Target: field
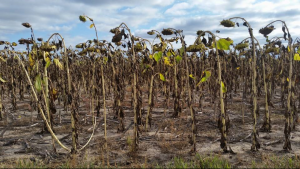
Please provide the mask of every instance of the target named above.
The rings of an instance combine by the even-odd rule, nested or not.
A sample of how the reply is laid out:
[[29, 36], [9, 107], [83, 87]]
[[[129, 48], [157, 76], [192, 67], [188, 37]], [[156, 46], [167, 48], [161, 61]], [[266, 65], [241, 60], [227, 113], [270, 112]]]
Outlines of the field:
[[[125, 23], [110, 30], [113, 35], [112, 42], [98, 40], [97, 31], [92, 18], [82, 15], [78, 18], [84, 22], [91, 21], [91, 28], [95, 28], [97, 39], [77, 44], [75, 49], [65, 47], [63, 37], [55, 32], [46, 42], [42, 38], [20, 39], [19, 44], [28, 45], [28, 51], [22, 52], [14, 51], [13, 47], [18, 44], [1, 41], [6, 49], [0, 51], [0, 167], [35, 168], [39, 167], [58, 168], [96, 168], [100, 167], [123, 168], [234, 168], [300, 168], [300, 133], [298, 124], [299, 94], [297, 90], [299, 86], [298, 64], [299, 56], [299, 41], [291, 39], [286, 25], [283, 26], [284, 37], [271, 39], [267, 37], [274, 29], [273, 22], [258, 31], [268, 39], [268, 44], [261, 48], [253, 35], [251, 27], [244, 18], [235, 17], [244, 21], [243, 26], [249, 27], [250, 37], [239, 43], [235, 43], [229, 38], [219, 38], [209, 31], [197, 31], [198, 37], [193, 45], [186, 46], [182, 31], [171, 28], [160, 31], [152, 30], [147, 33], [159, 41], [156, 45], [145, 39], [133, 36]], [[239, 25], [230, 19], [221, 21], [221, 25], [228, 27]], [[175, 42], [182, 43], [182, 49], [172, 49]], [[281, 44], [281, 40], [289, 40], [288, 47]], [[23, 23], [24, 27], [34, 30], [29, 23]]]

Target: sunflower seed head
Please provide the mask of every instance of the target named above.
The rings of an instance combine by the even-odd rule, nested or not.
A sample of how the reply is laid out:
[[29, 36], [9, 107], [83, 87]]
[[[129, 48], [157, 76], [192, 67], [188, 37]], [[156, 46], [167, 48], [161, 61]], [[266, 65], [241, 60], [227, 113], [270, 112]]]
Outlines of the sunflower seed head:
[[225, 27], [234, 27], [235, 25], [235, 23], [230, 20], [222, 20], [220, 24], [224, 26]]
[[142, 51], [142, 45], [139, 43], [137, 43], [134, 47], [135, 51], [140, 52], [138, 51]]
[[174, 33], [173, 30], [169, 29], [163, 29], [161, 33], [164, 35], [172, 35]]
[[118, 46], [122, 45], [122, 42], [116, 42], [114, 43]]
[[205, 50], [205, 45], [204, 44], [201, 44], [197, 45], [191, 45], [188, 47], [186, 49], [187, 52], [197, 52], [203, 50]]
[[[205, 31], [199, 30], [197, 32], [198, 37], [200, 34], [201, 36], [205, 36], [205, 33], [203, 33]], [[203, 33], [203, 34], [202, 33]]]
[[22, 23], [23, 26], [27, 28], [31, 28], [31, 25], [30, 24], [26, 22], [27, 23]]
[[260, 33], [264, 35], [265, 37], [269, 34], [275, 29], [274, 26], [270, 25], [272, 26], [265, 27], [260, 29], [259, 32]]
[[269, 47], [271, 48], [266, 49], [265, 53], [278, 53], [279, 52], [279, 48], [273, 47]]
[[86, 22], [86, 17], [82, 15], [80, 15], [79, 18], [80, 21], [85, 22]]
[[152, 31], [148, 31], [147, 34], [150, 35], [154, 35], [155, 33], [153, 30]]
[[248, 43], [239, 43], [241, 44], [237, 44], [235, 47], [235, 49], [240, 50], [247, 48], [249, 45]]
[[114, 34], [118, 33], [119, 32], [120, 32], [119, 28], [117, 27], [110, 30], [110, 32]]
[[85, 43], [80, 43], [75, 46], [77, 48], [84, 48], [85, 47]]

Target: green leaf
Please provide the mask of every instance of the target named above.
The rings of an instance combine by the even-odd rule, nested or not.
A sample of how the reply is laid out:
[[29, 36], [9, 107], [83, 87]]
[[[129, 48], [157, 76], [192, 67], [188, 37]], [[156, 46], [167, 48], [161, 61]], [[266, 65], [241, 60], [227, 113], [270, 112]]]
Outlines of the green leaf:
[[108, 61], [108, 57], [103, 57], [103, 61], [105, 65]]
[[158, 52], [154, 54], [154, 58], [156, 62], [159, 62], [162, 57], [162, 55], [163, 55], [161, 51], [159, 52]]
[[167, 54], [168, 58], [169, 57], [172, 55], [170, 51], [168, 51]]
[[209, 71], [205, 71], [206, 78], [209, 78], [211, 76], [211, 72]]
[[146, 63], [145, 68], [149, 69], [150, 67], [151, 69], [151, 65], [147, 64]]
[[224, 93], [228, 92], [227, 91], [226, 87], [223, 82], [224, 81], [221, 81], [222, 91]]
[[200, 81], [201, 82], [206, 82], [207, 81], [207, 77], [203, 77]]
[[297, 52], [294, 56], [294, 60], [296, 61], [300, 61], [300, 57], [298, 53]]
[[61, 70], [63, 70], [63, 66], [60, 62], [59, 59], [55, 59], [57, 58], [53, 59], [54, 64]]
[[197, 82], [199, 83], [195, 86], [201, 85], [200, 84], [207, 81], [211, 75], [211, 72], [209, 71], [205, 71], [205, 77], [204, 77], [199, 81], [201, 82]]
[[270, 39], [269, 41], [268, 36], [266, 36], [266, 42], [270, 42]]
[[176, 58], [175, 58], [177, 63], [181, 61], [182, 59], [182, 57], [178, 55], [177, 54]]
[[[231, 41], [229, 41], [225, 39], [220, 39], [216, 42], [217, 44], [217, 48], [220, 50], [228, 50], [231, 48], [229, 46], [233, 43], [232, 39]], [[214, 46], [215, 48], [215, 45]]]
[[193, 74], [191, 74], [188, 76], [195, 80], [195, 76], [194, 78]]
[[48, 68], [50, 66], [51, 62], [50, 58], [48, 57], [46, 57], [46, 66], [44, 67]]
[[159, 76], [160, 74], [160, 80], [165, 81], [166, 81], [166, 80], [163, 74], [160, 73]]
[[7, 82], [5, 80], [0, 77], [0, 81], [4, 83]]
[[183, 45], [180, 49], [179, 53], [181, 57], [183, 56], [185, 48], [184, 50], [184, 46]]
[[162, 43], [162, 51], [166, 51], [165, 50], [167, 47], [167, 43], [163, 42]]
[[40, 74], [38, 74], [35, 78], [35, 87], [38, 93], [39, 92], [42, 90], [42, 80]]
[[143, 70], [142, 73], [143, 75], [148, 69], [147, 68]]

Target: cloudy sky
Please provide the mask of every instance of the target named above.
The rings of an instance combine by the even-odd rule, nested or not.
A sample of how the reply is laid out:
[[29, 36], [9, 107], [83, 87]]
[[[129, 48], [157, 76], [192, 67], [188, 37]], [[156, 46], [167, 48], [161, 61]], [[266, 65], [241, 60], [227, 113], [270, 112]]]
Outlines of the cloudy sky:
[[[95, 38], [95, 34], [94, 30], [89, 28], [90, 23], [83, 23], [79, 21], [78, 16], [84, 14], [93, 18], [98, 30], [99, 40], [103, 39], [111, 41], [112, 35], [109, 30], [120, 25], [124, 21], [129, 27], [133, 34], [151, 40], [154, 36], [147, 35], [146, 32], [153, 29], [160, 31], [164, 28], [169, 28], [182, 29], [188, 45], [193, 43], [196, 37], [196, 30], [209, 30], [213, 32], [220, 31], [217, 36], [224, 37], [229, 37], [237, 43], [249, 36], [247, 28], [243, 26], [232, 28], [225, 28], [220, 25], [221, 20], [237, 16], [245, 18], [253, 28], [255, 37], [263, 44], [265, 41], [264, 37], [258, 33], [260, 28], [275, 20], [284, 20], [288, 27], [293, 38], [299, 37], [300, 0], [242, 0], [244, 1], [234, 0], [228, 1], [222, 0], [138, 0], [63, 0], [1, 0], [0, 7], [0, 40], [16, 42], [21, 38], [30, 38], [30, 30], [22, 26], [21, 23], [28, 22], [32, 25], [36, 38], [40, 37], [46, 40], [53, 33], [60, 33], [65, 39], [67, 46], [73, 46], [86, 40]], [[277, 28], [268, 37], [283, 36], [281, 28], [282, 24], [278, 22], [273, 25]], [[24, 50], [25, 46], [19, 45], [17, 50]], [[238, 22], [242, 25], [242, 20], [232, 20]]]

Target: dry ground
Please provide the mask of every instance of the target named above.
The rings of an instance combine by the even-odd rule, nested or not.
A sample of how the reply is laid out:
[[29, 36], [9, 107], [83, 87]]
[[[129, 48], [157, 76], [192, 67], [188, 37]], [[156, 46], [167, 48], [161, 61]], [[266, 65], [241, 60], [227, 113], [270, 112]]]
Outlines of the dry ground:
[[[126, 99], [123, 103], [123, 107], [125, 111], [125, 126], [128, 130], [123, 133], [117, 133], [118, 120], [114, 118], [112, 107], [113, 102], [109, 96], [107, 103], [108, 107], [107, 119], [108, 147], [108, 157], [103, 149], [104, 141], [103, 115], [97, 119], [98, 126], [95, 132], [95, 135], [88, 147], [83, 151], [78, 154], [78, 159], [119, 166], [128, 167], [137, 166], [140, 164], [163, 164], [169, 162], [175, 157], [192, 158], [193, 155], [189, 153], [191, 146], [189, 142], [189, 137], [191, 133], [191, 119], [188, 111], [184, 110], [179, 118], [172, 118], [173, 108], [171, 103], [169, 108], [165, 107], [163, 96], [159, 96], [152, 115], [153, 119], [153, 123], [149, 132], [141, 132], [139, 140], [140, 143], [138, 153], [132, 153], [131, 150], [133, 126], [133, 114], [130, 101], [130, 93], [126, 92]], [[284, 133], [284, 112], [281, 108], [279, 100], [279, 91], [272, 100], [276, 108], [271, 108], [272, 133], [259, 133], [259, 139], [261, 146], [260, 152], [250, 152], [251, 143], [252, 117], [249, 103], [244, 103], [245, 108], [244, 115], [244, 122], [241, 108], [243, 104], [240, 94], [234, 94], [233, 99], [228, 101], [228, 111], [231, 122], [230, 131], [228, 136], [229, 144], [236, 154], [223, 154], [221, 149], [219, 140], [220, 136], [216, 121], [218, 109], [214, 108], [216, 104], [210, 104], [210, 98], [208, 94], [205, 95], [204, 104], [204, 108], [200, 111], [197, 104], [195, 104], [197, 124], [197, 152], [202, 155], [219, 154], [230, 161], [232, 165], [240, 167], [249, 167], [254, 161], [259, 162], [270, 156], [287, 156], [291, 157], [300, 155], [300, 129], [298, 125], [292, 133], [291, 142], [293, 150], [289, 152], [283, 151]], [[17, 111], [12, 111], [9, 97], [5, 95], [3, 103], [9, 113], [7, 120], [0, 121], [0, 155], [0, 164], [12, 163], [18, 160], [31, 158], [31, 160], [40, 159], [50, 162], [54, 166], [67, 161], [69, 157], [68, 153], [61, 148], [56, 143], [57, 154], [53, 152], [50, 134], [40, 134], [43, 124], [42, 118], [37, 118], [37, 111], [30, 111], [29, 100], [29, 96], [26, 96], [25, 101], [17, 101]], [[66, 146], [71, 147], [70, 124], [70, 114], [63, 110], [63, 106], [58, 104], [57, 109], [62, 115], [61, 123], [59, 122], [58, 113], [55, 114], [55, 130], [58, 137]], [[91, 133], [92, 122], [89, 110], [89, 100], [85, 94], [82, 94], [80, 109], [80, 120], [82, 124], [79, 136], [81, 146], [87, 141]], [[260, 113], [258, 123], [258, 128], [262, 125], [264, 114], [264, 96], [259, 97]], [[147, 111], [147, 93], [144, 91], [143, 102], [143, 108]], [[85, 124], [85, 115], [87, 115], [87, 119]], [[171, 99], [170, 103], [174, 101]]]

